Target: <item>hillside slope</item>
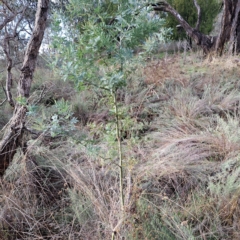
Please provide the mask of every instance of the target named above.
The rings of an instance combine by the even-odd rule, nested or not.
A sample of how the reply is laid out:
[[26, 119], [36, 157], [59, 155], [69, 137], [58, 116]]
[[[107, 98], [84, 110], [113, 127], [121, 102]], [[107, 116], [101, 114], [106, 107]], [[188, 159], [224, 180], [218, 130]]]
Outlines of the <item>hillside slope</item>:
[[[117, 93], [123, 164], [124, 208], [122, 212], [120, 201], [118, 154], [119, 147], [116, 137], [112, 100], [100, 90], [83, 88], [81, 92], [76, 91], [71, 83], [62, 82], [57, 75], [49, 70], [39, 67], [36, 73], [31, 99], [37, 107], [37, 111], [29, 111], [29, 126], [35, 132], [29, 132], [28, 147], [31, 161], [28, 161], [20, 150], [1, 183], [0, 196], [1, 211], [0, 239], [136, 239], [239, 239], [240, 225], [239, 221], [240, 213], [239, 204], [240, 190], [240, 126], [239, 122], [240, 82], [240, 58], [227, 56], [209, 61], [201, 58], [201, 53], [183, 53], [172, 55], [162, 54], [147, 60], [144, 66], [138, 64], [126, 87]], [[1, 109], [1, 124], [6, 123], [10, 110], [7, 106]], [[71, 117], [78, 119], [78, 123], [70, 121]]]

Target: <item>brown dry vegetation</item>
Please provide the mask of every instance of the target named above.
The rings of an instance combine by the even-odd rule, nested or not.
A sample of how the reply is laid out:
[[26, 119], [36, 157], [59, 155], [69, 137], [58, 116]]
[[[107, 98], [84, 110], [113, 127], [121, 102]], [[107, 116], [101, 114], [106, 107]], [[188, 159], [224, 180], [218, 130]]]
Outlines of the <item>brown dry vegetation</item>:
[[[30, 161], [19, 151], [1, 183], [0, 194], [0, 239], [110, 239], [114, 230], [115, 239], [235, 239], [239, 239], [240, 225], [239, 221], [240, 215], [239, 203], [240, 199], [240, 126], [239, 122], [240, 82], [239, 58], [227, 56], [209, 61], [201, 59], [200, 53], [182, 54], [151, 60], [143, 69], [139, 66], [138, 74], [134, 73], [128, 87], [118, 92], [118, 99], [123, 116], [121, 120], [124, 167], [124, 189], [125, 203], [124, 216], [122, 216], [119, 199], [119, 183], [116, 142], [114, 137], [113, 118], [103, 92], [87, 89], [79, 94], [70, 84], [61, 82], [58, 77], [41, 69], [36, 74], [31, 101], [36, 102], [41, 110], [36, 117], [29, 117], [29, 126], [35, 126], [38, 118], [45, 117], [43, 123], [38, 121], [38, 126], [50, 119], [54, 111], [54, 103], [62, 98], [71, 102], [75, 116], [79, 119], [76, 129], [69, 134], [58, 137], [52, 137], [43, 133], [39, 135], [29, 136], [28, 145]], [[2, 106], [2, 117], [9, 110]]]

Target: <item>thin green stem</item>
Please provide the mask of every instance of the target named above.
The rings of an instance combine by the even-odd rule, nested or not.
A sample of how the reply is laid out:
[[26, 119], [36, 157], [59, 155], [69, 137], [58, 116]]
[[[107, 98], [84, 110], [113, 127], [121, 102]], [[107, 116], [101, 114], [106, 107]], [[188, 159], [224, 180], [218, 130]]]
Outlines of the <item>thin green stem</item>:
[[124, 211], [124, 202], [123, 185], [123, 166], [122, 149], [121, 137], [120, 130], [119, 117], [118, 106], [116, 96], [116, 91], [114, 91], [113, 95], [114, 99], [115, 117], [116, 131], [116, 135], [118, 144], [118, 148], [119, 166], [119, 180], [120, 194], [120, 198], [122, 214]]
[[111, 240], [114, 240], [115, 239], [115, 235], [113, 231], [112, 234]]

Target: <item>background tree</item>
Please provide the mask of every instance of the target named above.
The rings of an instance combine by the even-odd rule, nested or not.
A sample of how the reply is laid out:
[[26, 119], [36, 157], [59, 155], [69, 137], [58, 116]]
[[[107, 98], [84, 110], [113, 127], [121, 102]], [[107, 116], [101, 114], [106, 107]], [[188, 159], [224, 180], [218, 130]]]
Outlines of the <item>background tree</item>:
[[[24, 151], [26, 150], [22, 139], [25, 129], [25, 119], [27, 111], [27, 98], [29, 97], [34, 70], [35, 70], [36, 62], [39, 51], [43, 38], [47, 20], [47, 14], [49, 6], [49, 0], [39, 0], [38, 2], [34, 28], [33, 29], [25, 51], [25, 53], [21, 69], [21, 73], [18, 82], [18, 95], [17, 102], [14, 101], [11, 94], [12, 74], [11, 72], [12, 66], [11, 50], [9, 42], [10, 39], [14, 39], [20, 32], [22, 28], [23, 22], [25, 11], [27, 11], [27, 2], [20, 9], [16, 6], [11, 7], [10, 2], [2, 1], [1, 7], [2, 13], [2, 21], [0, 30], [4, 32], [3, 46], [7, 59], [7, 72], [6, 87], [7, 97], [10, 104], [14, 109], [13, 117], [12, 117], [0, 143], [0, 175], [3, 175], [5, 171], [19, 147]], [[31, 31], [31, 26], [29, 22], [29, 27]]]
[[[205, 34], [209, 34], [213, 28], [213, 22], [218, 13], [219, 13], [220, 7], [219, 1], [217, 0], [209, 1], [211, 0], [198, 0], [198, 3], [201, 9], [201, 22], [199, 30], [203, 33]], [[195, 6], [193, 1], [185, 0], [170, 0], [169, 2], [189, 24], [190, 26], [195, 27], [197, 23], [198, 19], [197, 17], [198, 15], [196, 6]], [[166, 18], [166, 26], [171, 28], [173, 29], [173, 33], [172, 38], [176, 40], [186, 38], [186, 33], [183, 31], [179, 31], [179, 30], [176, 26], [180, 23], [170, 14], [168, 14]]]
[[183, 28], [189, 37], [193, 39], [197, 45], [201, 46], [205, 54], [212, 52], [217, 52], [220, 56], [223, 52], [225, 44], [230, 40], [230, 46], [228, 50], [230, 52], [235, 52], [239, 53], [240, 49], [239, 38], [240, 33], [239, 31], [240, 19], [239, 14], [240, 16], [240, 0], [223, 0], [223, 13], [220, 32], [218, 36], [214, 36], [212, 37], [203, 33], [199, 29], [201, 22], [202, 18], [201, 12], [202, 12], [197, 0], [193, 0], [195, 6], [198, 11], [197, 23], [195, 27], [192, 27], [176, 9], [166, 1], [161, 1], [156, 4], [152, 4], [156, 12], [157, 11], [162, 11], [167, 12], [174, 16], [174, 17], [179, 23]]

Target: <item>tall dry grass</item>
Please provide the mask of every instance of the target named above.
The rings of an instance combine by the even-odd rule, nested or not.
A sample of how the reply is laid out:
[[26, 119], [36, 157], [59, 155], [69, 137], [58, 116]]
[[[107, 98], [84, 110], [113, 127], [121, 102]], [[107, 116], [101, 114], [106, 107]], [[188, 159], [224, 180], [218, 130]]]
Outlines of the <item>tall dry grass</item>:
[[[122, 136], [124, 167], [124, 191], [125, 205], [123, 214], [120, 206], [118, 170], [116, 148], [116, 142], [111, 132], [113, 118], [108, 110], [107, 102], [101, 92], [92, 92], [88, 90], [77, 96], [71, 84], [63, 86], [64, 92], [59, 91], [60, 85], [50, 81], [47, 85], [40, 106], [47, 111], [46, 116], [51, 115], [52, 108], [46, 105], [44, 100], [56, 95], [72, 101], [76, 115], [80, 120], [76, 129], [69, 134], [56, 137], [43, 134], [28, 140], [28, 150], [26, 156], [19, 151], [1, 183], [0, 196], [0, 239], [110, 239], [113, 234], [116, 239], [238, 239], [239, 226], [239, 159], [240, 143], [239, 108], [240, 94], [238, 93], [240, 72], [235, 57], [216, 59], [207, 63], [200, 58], [196, 59], [194, 53], [187, 55], [180, 53], [174, 57], [170, 56], [149, 63], [142, 72], [143, 75], [133, 76], [127, 88], [119, 94], [118, 99], [123, 116], [121, 123], [123, 127]], [[36, 91], [42, 92], [43, 73], [39, 70], [39, 81], [36, 81]], [[32, 126], [32, 118], [29, 118], [28, 127]]]

